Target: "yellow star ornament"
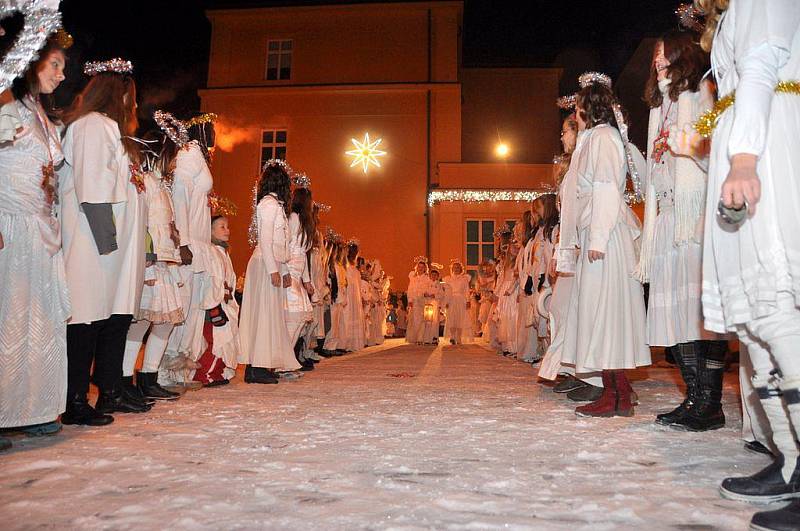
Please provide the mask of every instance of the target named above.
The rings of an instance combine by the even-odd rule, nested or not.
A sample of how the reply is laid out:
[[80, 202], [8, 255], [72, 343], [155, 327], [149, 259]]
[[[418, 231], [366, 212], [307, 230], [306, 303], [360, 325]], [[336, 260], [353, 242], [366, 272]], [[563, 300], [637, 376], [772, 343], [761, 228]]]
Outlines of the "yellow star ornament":
[[348, 151], [345, 154], [354, 158], [350, 166], [351, 168], [362, 164], [363, 173], [367, 173], [370, 165], [380, 168], [381, 166], [378, 157], [386, 156], [387, 152], [377, 149], [382, 142], [381, 138], [371, 141], [367, 132], [362, 143], [354, 138], [350, 139], [356, 149]]

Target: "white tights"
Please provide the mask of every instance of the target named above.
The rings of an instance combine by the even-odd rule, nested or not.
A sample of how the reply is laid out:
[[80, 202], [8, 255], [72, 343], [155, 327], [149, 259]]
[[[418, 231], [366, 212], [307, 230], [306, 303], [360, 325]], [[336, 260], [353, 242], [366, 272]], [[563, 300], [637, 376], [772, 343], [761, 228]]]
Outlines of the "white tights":
[[[168, 343], [169, 338], [174, 326], [172, 323], [153, 324], [145, 349], [144, 357], [141, 371], [145, 373], [152, 373], [157, 372]], [[123, 376], [128, 377], [133, 375], [140, 348], [147, 330], [151, 328], [151, 322], [144, 320], [132, 322], [128, 332], [123, 363]]]

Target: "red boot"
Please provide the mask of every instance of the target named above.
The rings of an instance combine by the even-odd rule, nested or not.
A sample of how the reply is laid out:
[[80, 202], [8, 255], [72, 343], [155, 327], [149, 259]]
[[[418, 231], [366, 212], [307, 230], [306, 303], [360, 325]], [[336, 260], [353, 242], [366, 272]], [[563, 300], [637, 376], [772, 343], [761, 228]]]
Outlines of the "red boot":
[[615, 384], [614, 371], [606, 370], [602, 370], [603, 389], [603, 393], [599, 399], [594, 402], [575, 408], [576, 415], [580, 417], [614, 417], [617, 411], [617, 391]]
[[635, 394], [627, 378], [624, 370], [613, 371], [615, 384], [617, 391], [617, 398], [616, 415], [629, 417], [634, 415], [634, 398]]

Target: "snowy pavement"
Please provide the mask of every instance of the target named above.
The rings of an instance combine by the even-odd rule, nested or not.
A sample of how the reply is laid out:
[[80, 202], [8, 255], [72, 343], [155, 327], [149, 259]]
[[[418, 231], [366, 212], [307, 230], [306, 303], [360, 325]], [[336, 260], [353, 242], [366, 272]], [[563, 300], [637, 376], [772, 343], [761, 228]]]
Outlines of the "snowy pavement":
[[633, 383], [642, 401], [633, 418], [575, 419], [574, 404], [534, 380], [535, 371], [525, 364], [503, 358], [479, 346], [414, 347], [391, 340], [387, 345], [326, 361], [298, 381], [269, 386], [247, 385], [238, 379], [229, 386], [190, 392], [177, 402], [159, 405], [145, 415], [117, 415], [115, 423], [102, 429], [66, 426], [60, 435], [42, 439], [14, 438], [14, 450], [0, 455], [0, 528], [5, 529], [487, 529], [721, 529], [746, 529], [754, 507], [721, 499], [716, 489], [723, 476], [756, 471], [768, 463], [768, 458], [745, 452], [739, 439], [740, 421], [735, 370], [726, 374], [726, 429], [700, 434], [676, 432], [653, 424], [654, 413], [672, 408], [679, 399], [676, 371], [656, 367], [634, 373]]

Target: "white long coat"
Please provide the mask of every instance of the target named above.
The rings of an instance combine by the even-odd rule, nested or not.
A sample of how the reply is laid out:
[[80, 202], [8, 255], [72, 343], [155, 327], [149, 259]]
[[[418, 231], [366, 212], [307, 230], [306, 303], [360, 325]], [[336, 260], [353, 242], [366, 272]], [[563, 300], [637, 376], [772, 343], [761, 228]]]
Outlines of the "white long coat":
[[[100, 113], [92, 112], [74, 122], [67, 128], [64, 144], [65, 163], [59, 171], [60, 187], [59, 196], [65, 268], [72, 306], [71, 324], [88, 323], [106, 319], [115, 314], [137, 314], [144, 278], [145, 260], [146, 202], [144, 193], [140, 193], [131, 181], [130, 161], [123, 148], [117, 123]], [[86, 217], [81, 208], [81, 203], [112, 204], [118, 249], [105, 255], [100, 255]]]

